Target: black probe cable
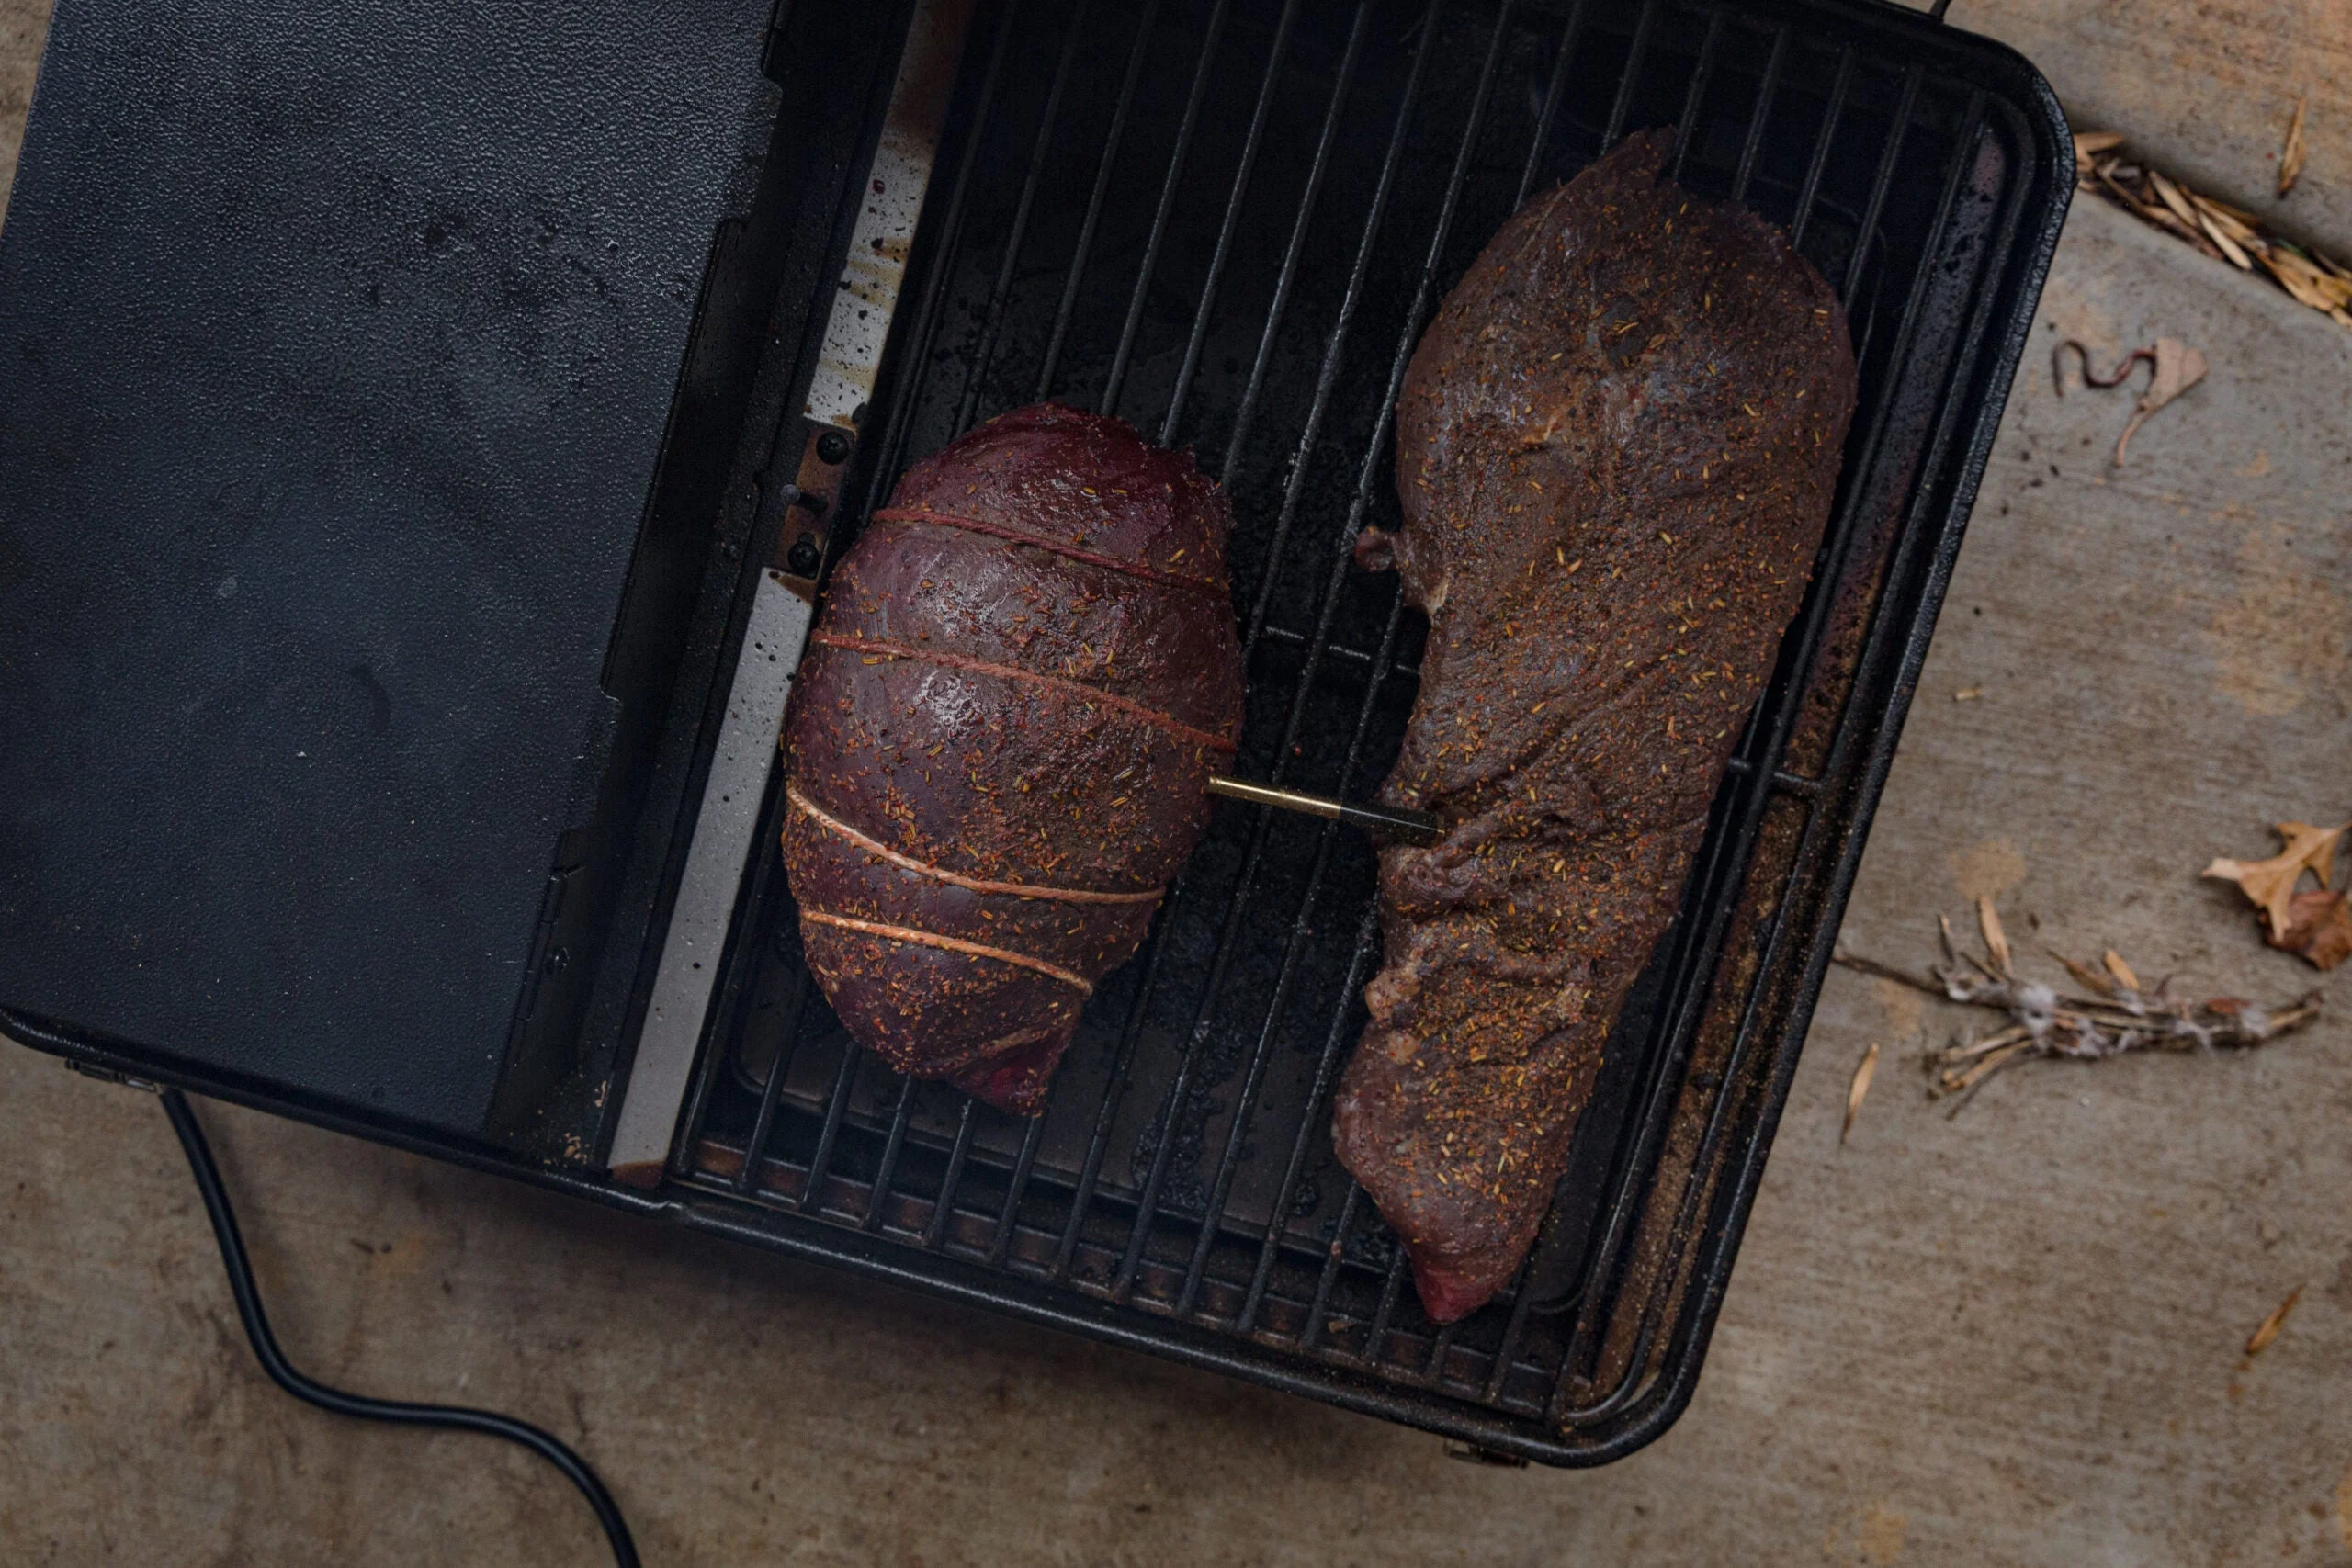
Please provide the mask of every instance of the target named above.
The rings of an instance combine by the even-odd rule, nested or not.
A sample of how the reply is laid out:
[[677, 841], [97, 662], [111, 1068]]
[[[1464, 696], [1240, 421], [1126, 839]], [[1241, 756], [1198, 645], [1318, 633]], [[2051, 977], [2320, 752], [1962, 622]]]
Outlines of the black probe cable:
[[585, 1496], [604, 1530], [618, 1568], [639, 1568], [639, 1560], [621, 1511], [597, 1475], [575, 1451], [547, 1431], [515, 1418], [474, 1408], [379, 1400], [334, 1389], [306, 1377], [287, 1360], [268, 1326], [249, 1260], [220, 1175], [194, 1111], [180, 1090], [164, 1087], [159, 1094], [187, 1156], [219, 1244], [232, 1293], [255, 1356], [271, 1379], [295, 1398], [338, 1415], [410, 1426], [458, 1429], [500, 1438], [525, 1446], [557, 1468]]

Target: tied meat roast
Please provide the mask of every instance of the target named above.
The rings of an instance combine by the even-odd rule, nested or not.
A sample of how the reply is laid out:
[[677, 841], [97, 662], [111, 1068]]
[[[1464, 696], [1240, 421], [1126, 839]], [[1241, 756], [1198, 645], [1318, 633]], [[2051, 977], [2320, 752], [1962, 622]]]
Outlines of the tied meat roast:
[[909, 470], [832, 574], [786, 722], [786, 861], [808, 965], [851, 1035], [903, 1073], [949, 1080], [1004, 1110], [1034, 1114], [1096, 981], [1135, 953], [1170, 880], [1207, 825], [1206, 781], [1229, 764], [1242, 720], [1243, 671], [1225, 563], [1230, 506], [1188, 455], [1150, 447], [1125, 423], [1041, 403], [992, 420]]
[[1622, 1002], [1673, 916], [1726, 763], [1801, 599], [1828, 516], [1857, 385], [1846, 321], [1835, 294], [1779, 231], [1747, 211], [1695, 197], [1661, 172], [1673, 138], [1661, 130], [1632, 138], [1570, 182], [1531, 201], [1496, 234], [1417, 345], [1396, 415], [1401, 527], [1363, 536], [1358, 563], [1400, 572], [1404, 595], [1431, 621], [1417, 705], [1384, 799], [1437, 812], [1450, 830], [1433, 848], [1388, 847], [1380, 858], [1384, 965], [1365, 990], [1371, 1017], [1334, 1104], [1337, 1151], [1405, 1242], [1423, 1305], [1441, 1323], [1464, 1316], [1506, 1285], [1535, 1240]]

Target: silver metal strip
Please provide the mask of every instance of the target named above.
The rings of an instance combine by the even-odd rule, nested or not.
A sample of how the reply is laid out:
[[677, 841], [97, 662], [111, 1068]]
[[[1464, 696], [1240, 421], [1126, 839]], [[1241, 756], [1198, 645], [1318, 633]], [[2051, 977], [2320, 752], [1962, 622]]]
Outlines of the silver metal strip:
[[806, 405], [808, 418], [846, 427], [856, 425], [870, 401], [928, 186], [969, 22], [973, 0], [920, 0], [913, 17]]
[[[813, 616], [812, 584], [771, 569], [763, 572], [661, 957], [608, 1160], [616, 1179], [654, 1186], [666, 1166], [686, 1089], [707, 1022], [718, 964], [751, 855], [766, 852], [752, 842], [790, 688]], [[917, 0], [806, 406], [809, 420], [854, 431], [870, 400], [921, 216], [975, 0]]]
[[678, 1113], [707, 1018], [718, 964], [750, 855], [794, 675], [803, 651], [814, 608], [773, 569], [762, 573], [672, 919], [610, 1156], [610, 1168], [636, 1179], [657, 1179], [670, 1149]]

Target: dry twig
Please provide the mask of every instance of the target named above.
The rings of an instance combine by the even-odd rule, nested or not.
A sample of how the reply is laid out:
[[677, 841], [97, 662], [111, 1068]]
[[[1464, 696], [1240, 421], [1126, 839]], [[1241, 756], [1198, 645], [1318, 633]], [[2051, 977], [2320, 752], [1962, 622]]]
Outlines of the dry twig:
[[2255, 1329], [2244, 1347], [2244, 1354], [2250, 1359], [2258, 1355], [2275, 1340], [2303, 1292], [2303, 1285], [2298, 1284], [2288, 1295]]
[[2309, 97], [2307, 93], [2298, 98], [2283, 144], [2278, 173], [2277, 194], [2282, 198], [2291, 191], [2303, 167], [2307, 152], [2304, 130]]
[[1880, 1046], [1875, 1043], [1871, 1043], [1850, 1077], [1844, 1120], [1839, 1135], [1840, 1145], [1845, 1143], [1871, 1086], [1880, 1055]]
[[1999, 1070], [2033, 1056], [2094, 1060], [2143, 1050], [2185, 1051], [2258, 1046], [2316, 1018], [2323, 1005], [2316, 991], [2282, 1006], [2265, 1008], [2241, 998], [2222, 997], [2190, 1002], [2170, 997], [2167, 979], [2143, 988], [2131, 966], [2110, 949], [2098, 968], [2052, 953], [2086, 995], [2069, 995], [2017, 975], [2014, 955], [1989, 899], [1980, 899], [1978, 911], [1985, 954], [1981, 958], [1960, 951], [1948, 920], [1940, 920], [1945, 962], [1924, 976], [1841, 952], [1836, 960], [1848, 968], [1900, 983], [1949, 1000], [2006, 1014], [2008, 1024], [1989, 1035], [1953, 1042], [1926, 1054], [1931, 1097], [1972, 1090]]

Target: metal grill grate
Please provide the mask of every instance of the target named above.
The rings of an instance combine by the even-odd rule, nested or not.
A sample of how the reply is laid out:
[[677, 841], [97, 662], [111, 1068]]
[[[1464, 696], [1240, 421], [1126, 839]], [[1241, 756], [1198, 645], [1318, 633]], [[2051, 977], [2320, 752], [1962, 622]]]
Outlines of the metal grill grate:
[[1495, 1304], [1442, 1330], [1421, 1316], [1398, 1247], [1329, 1151], [1327, 1098], [1363, 1020], [1359, 994], [1377, 953], [1373, 852], [1350, 830], [1227, 804], [1170, 897], [1144, 953], [1100, 988], [1044, 1116], [1023, 1123], [890, 1072], [848, 1043], [798, 962], [797, 919], [772, 863], [756, 872], [673, 1166], [673, 1181], [717, 1200], [729, 1229], [1553, 1462], [1597, 1462], [1656, 1435], [1686, 1400], [1984, 450], [2064, 203], [2063, 127], [2030, 70], [1987, 45], [1862, 6], [1464, 3], [1008, 0], [980, 18], [933, 197], [854, 509], [975, 421], [1043, 396], [1120, 413], [1165, 443], [1193, 446], [1235, 501], [1234, 569], [1251, 682], [1241, 773], [1351, 795], [1376, 787], [1402, 739], [1424, 628], [1384, 577], [1351, 571], [1347, 547], [1362, 525], [1393, 522], [1388, 410], [1434, 303], [1532, 187], [1571, 175], [1630, 129], [1675, 124], [1680, 180], [1782, 222], [1849, 303], [1862, 394], [1814, 587], [1720, 796], [1679, 916], [1627, 1005], [1553, 1213], [1528, 1266]]

